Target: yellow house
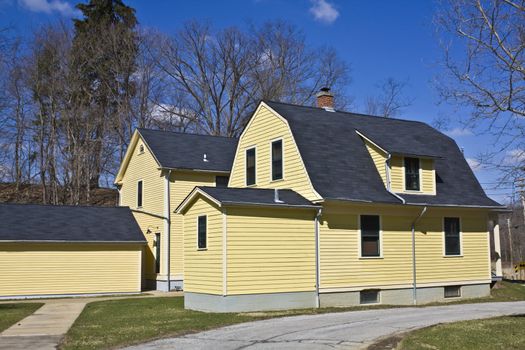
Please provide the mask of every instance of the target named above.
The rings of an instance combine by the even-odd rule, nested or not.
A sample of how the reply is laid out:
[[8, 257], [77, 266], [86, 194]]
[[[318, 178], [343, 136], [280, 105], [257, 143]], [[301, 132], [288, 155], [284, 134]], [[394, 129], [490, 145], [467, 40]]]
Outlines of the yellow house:
[[335, 111], [330, 93], [324, 90], [320, 95], [320, 106], [316, 108], [266, 101], [261, 102], [239, 138], [227, 188], [196, 187], [176, 209], [183, 219], [185, 304], [187, 308], [209, 311], [245, 311], [320, 306], [336, 306], [380, 303], [387, 304], [415, 304], [489, 295], [491, 279], [489, 217], [503, 207], [486, 196], [455, 142], [450, 138], [424, 123]]
[[143, 270], [145, 281], [143, 288], [150, 288], [162, 290], [182, 289], [184, 272], [183, 264], [184, 258], [183, 253], [182, 216], [172, 212], [195, 186], [227, 186], [228, 179], [237, 141], [233, 138], [219, 137], [142, 129], [137, 129], [133, 135], [115, 180], [119, 193], [119, 206], [129, 206], [147, 241]]

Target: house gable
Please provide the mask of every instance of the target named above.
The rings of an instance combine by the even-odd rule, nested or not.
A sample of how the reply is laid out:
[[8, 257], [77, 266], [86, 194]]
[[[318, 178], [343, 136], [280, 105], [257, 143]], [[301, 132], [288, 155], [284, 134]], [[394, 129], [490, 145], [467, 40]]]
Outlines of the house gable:
[[[311, 201], [322, 199], [313, 187], [289, 126], [285, 119], [262, 101], [258, 108], [254, 113], [239, 140], [229, 182], [229, 187], [246, 187], [246, 150], [255, 148], [256, 158], [256, 184], [249, 187], [262, 188], [269, 188], [292, 189]], [[283, 180], [272, 181], [271, 170], [271, 143], [276, 140], [282, 140], [283, 148]]]

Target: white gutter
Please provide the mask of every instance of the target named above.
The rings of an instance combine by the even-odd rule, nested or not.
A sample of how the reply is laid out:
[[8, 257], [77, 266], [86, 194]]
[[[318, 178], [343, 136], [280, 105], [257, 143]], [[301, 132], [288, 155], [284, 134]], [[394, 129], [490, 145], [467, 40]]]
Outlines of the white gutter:
[[412, 236], [412, 254], [413, 276], [413, 304], [417, 306], [417, 290], [416, 259], [416, 251], [415, 230], [415, 226], [416, 224], [425, 213], [427, 211], [427, 207], [425, 206], [419, 215], [416, 217], [411, 226]]
[[171, 170], [167, 170], [165, 174], [165, 178], [164, 205], [164, 229], [166, 236], [166, 260], [167, 282], [167, 290], [169, 293], [171, 285], [170, 276], [171, 271], [170, 264], [170, 240], [171, 236], [170, 203], [170, 182]]
[[385, 162], [386, 180], [386, 188], [388, 192], [397, 198], [403, 203], [401, 204], [405, 204], [405, 199], [395, 193], [391, 190], [391, 185], [390, 166], [390, 162], [392, 155], [389, 153], [387, 153], [387, 158]]
[[320, 309], [320, 296], [319, 298], [320, 291], [319, 293], [320, 287], [320, 246], [319, 223], [319, 219], [321, 218], [322, 212], [322, 208], [319, 208], [317, 213], [315, 217], [315, 235], [316, 267], [316, 307]]

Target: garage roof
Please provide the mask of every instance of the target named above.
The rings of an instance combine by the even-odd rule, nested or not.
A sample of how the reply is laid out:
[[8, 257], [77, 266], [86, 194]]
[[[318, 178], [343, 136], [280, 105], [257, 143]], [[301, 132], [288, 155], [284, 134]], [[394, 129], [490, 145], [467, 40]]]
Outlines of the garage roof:
[[79, 206], [58, 206], [31, 204], [5, 204], [0, 204], [0, 241], [9, 241], [60, 242], [100, 242], [145, 243], [144, 237], [129, 208], [125, 207], [101, 207]]

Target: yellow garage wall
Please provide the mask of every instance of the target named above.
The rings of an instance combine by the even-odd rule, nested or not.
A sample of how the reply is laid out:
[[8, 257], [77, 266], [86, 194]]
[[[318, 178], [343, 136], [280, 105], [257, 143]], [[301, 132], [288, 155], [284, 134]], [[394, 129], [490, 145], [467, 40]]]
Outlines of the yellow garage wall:
[[309, 210], [266, 209], [261, 207], [245, 209], [237, 208], [227, 208], [227, 295], [240, 294], [315, 291], [315, 237], [314, 212]]
[[[436, 194], [435, 185], [436, 182], [434, 166], [434, 160], [426, 158], [420, 158], [421, 189], [420, 193], [425, 194]], [[393, 155], [390, 162], [391, 166], [391, 187], [394, 192], [403, 193], [416, 193], [413, 191], [405, 191], [404, 168], [404, 158], [401, 156]]]
[[[212, 294], [222, 294], [223, 287], [222, 270], [222, 248], [223, 220], [221, 210], [214, 204], [206, 199], [198, 198], [185, 213], [183, 221], [184, 226], [184, 288], [185, 292], [192, 292]], [[198, 250], [197, 245], [197, 221], [199, 215], [207, 215], [207, 250]]]
[[[325, 290], [351, 288], [412, 284], [411, 224], [422, 208], [396, 208], [376, 206], [327, 205], [324, 210], [320, 232], [320, 264], [321, 276], [320, 287]], [[463, 209], [446, 209], [429, 208], [427, 212], [416, 228], [417, 266], [417, 275], [418, 283], [442, 283], [468, 281], [490, 281], [489, 258], [488, 253], [487, 212]], [[358, 214], [381, 214], [382, 232], [382, 258], [359, 258], [358, 253], [359, 245]], [[443, 216], [461, 217], [463, 257], [444, 257]]]
[[384, 152], [374, 145], [367, 141], [365, 141], [365, 144], [368, 151], [382, 179], [385, 186], [387, 186], [386, 168], [385, 165], [387, 159], [387, 155]]
[[170, 188], [171, 222], [171, 242], [170, 267], [172, 278], [183, 278], [183, 272], [184, 250], [183, 243], [183, 215], [179, 214], [173, 212], [179, 205], [196, 186], [215, 186], [216, 174], [193, 172], [189, 171], [185, 172], [181, 171], [173, 171], [169, 180], [171, 181]]
[[0, 296], [18, 296], [56, 294], [79, 294], [133, 292], [140, 292], [141, 282], [141, 267], [142, 245], [130, 244], [93, 244], [77, 243], [59, 244], [49, 243], [45, 244], [29, 243], [0, 243]]
[[[245, 170], [245, 153], [247, 149], [256, 146], [256, 185], [252, 187], [269, 188], [283, 188], [292, 189], [310, 200], [319, 199], [312, 186], [289, 127], [285, 121], [262, 104], [254, 115], [240, 139], [231, 174], [229, 185], [231, 187], [246, 187]], [[283, 180], [271, 181], [271, 142], [280, 138], [283, 140], [283, 169], [284, 173]]]
[[[141, 211], [142, 213], [133, 212], [134, 216], [138, 223], [148, 242], [147, 248], [145, 254], [145, 279], [156, 279], [155, 266], [154, 249], [153, 245], [154, 233], [161, 233], [161, 238], [163, 235], [163, 222], [162, 218], [163, 214], [164, 199], [164, 179], [161, 175], [157, 162], [146, 146], [143, 154], [138, 152], [140, 145], [144, 143], [140, 137], [132, 151], [130, 160], [122, 179], [122, 185], [120, 193], [121, 197], [120, 205], [124, 206], [128, 206], [132, 209]], [[143, 179], [143, 208], [137, 208], [137, 182]], [[161, 274], [165, 274], [165, 264], [161, 262]], [[149, 228], [151, 233], [145, 234]]]

